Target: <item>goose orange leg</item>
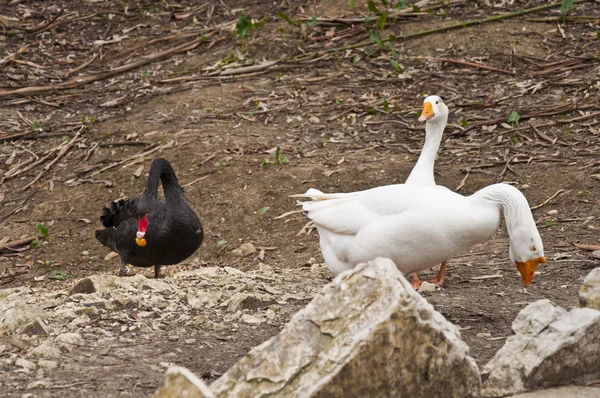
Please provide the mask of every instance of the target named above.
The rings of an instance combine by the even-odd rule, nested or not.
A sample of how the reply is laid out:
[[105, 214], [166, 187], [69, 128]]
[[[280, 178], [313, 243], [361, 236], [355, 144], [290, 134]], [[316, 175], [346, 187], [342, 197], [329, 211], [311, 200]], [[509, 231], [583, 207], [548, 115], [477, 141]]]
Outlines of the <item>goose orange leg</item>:
[[[441, 265], [437, 276], [434, 278], [428, 281], [429, 283], [436, 284], [440, 286], [443, 284], [445, 277], [445, 272], [447, 263], [445, 260]], [[422, 282], [418, 277], [416, 273], [413, 273], [413, 280], [411, 284], [417, 291], [421, 286]]]

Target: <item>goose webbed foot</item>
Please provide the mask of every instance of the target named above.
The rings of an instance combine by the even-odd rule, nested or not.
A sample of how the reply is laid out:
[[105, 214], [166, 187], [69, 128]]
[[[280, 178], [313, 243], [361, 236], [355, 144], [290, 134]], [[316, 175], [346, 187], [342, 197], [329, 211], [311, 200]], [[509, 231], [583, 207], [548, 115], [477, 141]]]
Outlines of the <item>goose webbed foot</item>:
[[437, 276], [427, 282], [434, 284], [441, 286], [443, 284], [445, 276], [446, 265], [446, 261], [441, 264], [440, 269]]
[[416, 273], [413, 273], [413, 280], [411, 284], [414, 289], [418, 291], [422, 284], [422, 282], [418, 277]]
[[161, 266], [159, 265], [155, 265], [154, 267], [155, 273], [155, 277], [154, 275], [155, 279], [161, 278], [160, 277], [160, 270]]

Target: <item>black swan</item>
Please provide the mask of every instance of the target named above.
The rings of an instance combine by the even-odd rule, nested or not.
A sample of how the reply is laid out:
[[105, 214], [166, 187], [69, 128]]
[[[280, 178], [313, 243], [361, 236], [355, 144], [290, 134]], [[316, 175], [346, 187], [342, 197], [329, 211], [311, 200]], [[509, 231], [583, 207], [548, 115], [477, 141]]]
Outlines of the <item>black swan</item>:
[[[200, 220], [187, 201], [173, 169], [165, 158], [157, 158], [152, 162], [145, 190], [142, 197], [114, 202], [103, 209], [100, 221], [106, 229], [95, 231], [97, 240], [119, 254], [121, 261], [120, 276], [126, 276], [126, 264], [141, 267], [155, 267], [155, 278], [159, 278], [161, 266], [177, 264], [190, 256], [200, 247], [204, 235]], [[165, 199], [157, 198], [159, 179], [162, 183]]]

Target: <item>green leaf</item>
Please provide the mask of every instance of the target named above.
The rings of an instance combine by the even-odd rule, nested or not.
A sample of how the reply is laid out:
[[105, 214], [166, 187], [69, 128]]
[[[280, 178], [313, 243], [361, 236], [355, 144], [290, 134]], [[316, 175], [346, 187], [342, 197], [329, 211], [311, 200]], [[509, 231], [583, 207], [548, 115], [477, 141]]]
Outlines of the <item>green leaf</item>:
[[272, 163], [270, 159], [266, 157], [264, 157], [262, 161], [262, 166], [265, 166]]
[[519, 125], [520, 116], [517, 112], [513, 111], [510, 115], [507, 121], [514, 127], [514, 125]]
[[468, 125], [468, 121], [467, 119], [463, 117], [460, 121], [460, 125], [464, 128], [466, 128]]
[[34, 249], [39, 247], [40, 245], [40, 241], [39, 243], [38, 239], [34, 239], [30, 244], [30, 248]]
[[260, 216], [262, 216], [268, 211], [270, 207], [268, 206], [261, 208], [259, 211]]
[[412, 6], [413, 12], [417, 13], [421, 12], [420, 7], [418, 5], [414, 4]]
[[265, 17], [263, 20], [252, 23], [251, 24], [251, 29], [259, 29], [264, 26], [269, 19], [269, 17]]
[[354, 9], [355, 5], [355, 0], [350, 0], [350, 8], [353, 9]]
[[282, 163], [287, 164], [289, 163], [289, 160], [287, 156], [284, 156], [282, 160]]
[[374, 14], [379, 15], [381, 14], [381, 11], [377, 8], [372, 0], [369, 0], [368, 3], [368, 7], [369, 11], [373, 12]]
[[573, 0], [562, 0], [561, 5], [561, 11], [563, 14], [569, 11], [573, 6]]
[[280, 165], [281, 163], [281, 157], [280, 159], [281, 152], [280, 147], [278, 147], [276, 148], [275, 157], [275, 163], [276, 165]]
[[376, 43], [379, 49], [382, 50], [383, 48], [383, 43], [382, 41], [375, 30], [370, 30], [369, 33], [369, 37], [372, 42]]
[[49, 241], [49, 233], [48, 229], [44, 224], [40, 223], [39, 222], [36, 226], [37, 229], [42, 236], [48, 241]]
[[241, 39], [245, 38], [247, 31], [249, 27], [249, 22], [246, 18], [245, 13], [243, 10], [240, 15], [236, 24], [236, 32]]
[[600, 31], [598, 31], [597, 34], [597, 38], [600, 42]]
[[396, 9], [400, 10], [403, 9], [406, 5], [406, 0], [400, 0], [396, 5]]
[[57, 270], [47, 277], [47, 279], [58, 280], [64, 280], [66, 276], [66, 275], [65, 271], [59, 270]]
[[391, 65], [392, 65], [397, 72], [400, 73], [403, 71], [404, 67], [400, 64], [394, 61], [395, 60], [390, 60]]
[[296, 21], [294, 21], [290, 19], [287, 15], [280, 11], [278, 11], [278, 16], [289, 24], [294, 26], [298, 26], [300, 24]]
[[320, 23], [316, 20], [316, 16], [313, 16], [311, 20], [312, 21], [307, 22], [307, 25], [313, 27], [317, 26]]
[[384, 99], [383, 104], [383, 109], [385, 113], [388, 113], [389, 109], [389, 105], [387, 99]]
[[379, 31], [381, 31], [385, 28], [385, 24], [387, 20], [388, 14], [386, 13], [384, 13], [380, 15], [377, 21], [376, 25]]
[[36, 119], [36, 120], [33, 121], [32, 125], [32, 129], [37, 132], [39, 130], [41, 126], [40, 121]]
[[217, 247], [220, 247], [228, 243], [228, 241], [226, 240], [220, 240], [216, 243]]

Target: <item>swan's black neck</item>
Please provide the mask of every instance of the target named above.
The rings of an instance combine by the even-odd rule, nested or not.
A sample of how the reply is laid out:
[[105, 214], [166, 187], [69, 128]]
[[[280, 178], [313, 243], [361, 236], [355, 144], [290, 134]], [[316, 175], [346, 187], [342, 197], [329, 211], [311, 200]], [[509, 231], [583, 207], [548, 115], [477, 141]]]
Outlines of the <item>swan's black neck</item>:
[[157, 199], [159, 182], [162, 182], [165, 198], [167, 201], [171, 199], [182, 197], [183, 189], [179, 184], [173, 168], [167, 160], [163, 158], [158, 158], [153, 161], [150, 168], [149, 175], [143, 197], [149, 197], [155, 200]]

